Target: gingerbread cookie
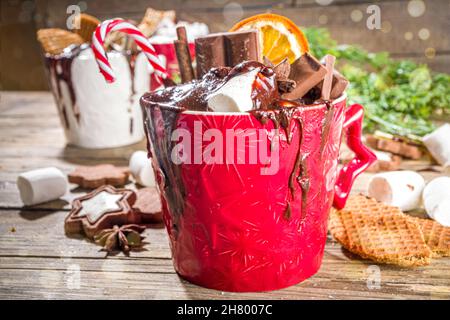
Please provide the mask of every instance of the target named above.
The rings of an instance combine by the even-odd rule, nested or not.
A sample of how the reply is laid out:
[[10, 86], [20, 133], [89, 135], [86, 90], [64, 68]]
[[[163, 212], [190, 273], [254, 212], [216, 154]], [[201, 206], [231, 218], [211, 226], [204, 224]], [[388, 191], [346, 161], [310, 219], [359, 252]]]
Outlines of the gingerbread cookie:
[[77, 184], [81, 187], [89, 189], [94, 189], [104, 185], [111, 185], [116, 187], [125, 185], [127, 183], [130, 173], [128, 167], [117, 167], [113, 165], [109, 164], [100, 164], [102, 165], [90, 166], [82, 166], [76, 167], [74, 171], [68, 175], [69, 182]]
[[158, 223], [162, 222], [162, 215], [160, 197], [158, 192], [155, 187], [148, 187], [140, 189], [136, 192], [137, 199], [133, 207], [137, 214], [139, 214], [141, 223]]
[[65, 220], [65, 231], [67, 234], [84, 233], [87, 237], [92, 239], [100, 230], [111, 228], [115, 225], [120, 225], [140, 223], [140, 216], [132, 208], [136, 200], [136, 195], [132, 190], [122, 189], [117, 189], [111, 186], [103, 186], [85, 195], [74, 200], [72, 204], [72, 210]]

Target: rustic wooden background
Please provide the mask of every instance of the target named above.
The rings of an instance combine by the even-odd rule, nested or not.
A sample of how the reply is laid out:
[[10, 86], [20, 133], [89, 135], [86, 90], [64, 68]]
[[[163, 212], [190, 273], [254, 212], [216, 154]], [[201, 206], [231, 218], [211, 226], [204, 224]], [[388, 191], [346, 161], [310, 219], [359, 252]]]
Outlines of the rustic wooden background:
[[[420, 17], [412, 17], [408, 11], [409, 0], [383, 0], [379, 1], [353, 0], [289, 0], [279, 1], [263, 0], [259, 1], [243, 0], [105, 0], [1, 0], [0, 52], [0, 90], [47, 90], [47, 82], [39, 46], [35, 38], [36, 29], [43, 27], [64, 27], [67, 16], [66, 10], [69, 4], [78, 4], [82, 10], [103, 19], [119, 16], [139, 20], [148, 6], [160, 9], [176, 9], [179, 18], [188, 21], [201, 21], [207, 23], [212, 31], [226, 30], [241, 18], [263, 12], [269, 11], [286, 15], [302, 26], [322, 26], [330, 29], [333, 37], [341, 43], [359, 44], [371, 51], [388, 51], [398, 58], [410, 58], [420, 62], [428, 63], [434, 70], [450, 72], [450, 43], [448, 35], [450, 28], [450, 0], [424, 0], [426, 10]], [[370, 30], [366, 28], [367, 6], [377, 4], [381, 9], [382, 30]], [[363, 12], [363, 19], [357, 22], [350, 18], [355, 11]], [[428, 35], [425, 40], [420, 39], [419, 34], [420, 29], [423, 35]], [[411, 40], [404, 39], [406, 32], [413, 36]], [[425, 53], [427, 49], [431, 56], [427, 57]]]

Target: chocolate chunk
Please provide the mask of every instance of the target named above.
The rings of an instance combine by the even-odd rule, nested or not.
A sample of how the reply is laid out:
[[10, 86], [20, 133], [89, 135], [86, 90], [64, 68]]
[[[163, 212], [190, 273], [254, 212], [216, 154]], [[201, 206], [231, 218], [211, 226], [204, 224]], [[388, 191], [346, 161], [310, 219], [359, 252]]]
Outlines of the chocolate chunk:
[[332, 86], [332, 88], [330, 96], [331, 99], [335, 99], [341, 96], [346, 89], [349, 83], [349, 81], [341, 74], [336, 70], [334, 70]]
[[295, 81], [288, 79], [277, 79], [277, 83], [278, 91], [281, 93], [287, 93], [292, 92], [295, 88], [296, 84]]
[[283, 97], [285, 99], [289, 99], [293, 100], [301, 98], [312, 88], [324, 79], [327, 71], [325, 67], [316, 59], [308, 53], [304, 53], [301, 57], [294, 61], [291, 65], [291, 71], [288, 77], [296, 82], [296, 87], [292, 92], [284, 94]]
[[212, 34], [198, 38], [195, 41], [197, 68], [197, 77], [200, 78], [212, 68], [217, 67], [225, 67], [223, 66], [233, 67], [242, 62], [249, 60], [259, 60], [259, 48], [257, 31], [253, 30], [248, 31], [220, 33]]
[[274, 66], [273, 69], [276, 75], [279, 79], [288, 79], [290, 73], [291, 67], [287, 58], [283, 59], [278, 65]]

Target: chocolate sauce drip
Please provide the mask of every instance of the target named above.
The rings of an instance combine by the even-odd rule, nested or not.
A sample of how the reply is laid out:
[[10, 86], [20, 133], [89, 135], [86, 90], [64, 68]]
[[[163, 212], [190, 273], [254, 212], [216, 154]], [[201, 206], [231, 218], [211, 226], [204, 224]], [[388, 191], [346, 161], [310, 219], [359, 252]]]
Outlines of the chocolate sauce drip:
[[232, 78], [249, 72], [256, 69], [260, 69], [253, 83], [252, 88], [251, 97], [253, 101], [253, 109], [256, 110], [256, 109], [265, 110], [269, 109], [274, 100], [278, 99], [279, 97], [278, 91], [275, 78], [277, 78], [272, 68], [267, 67], [264, 65], [256, 61], [247, 61], [238, 65], [231, 70], [229, 75], [223, 80], [228, 81]]
[[250, 112], [263, 124], [266, 124], [268, 120], [272, 121], [275, 128], [282, 128], [285, 132], [288, 144], [291, 144], [291, 134], [290, 130], [292, 121], [296, 121], [299, 126], [299, 138], [300, 136], [299, 146], [294, 165], [289, 178], [288, 185], [290, 192], [286, 205], [284, 216], [286, 219], [290, 219], [291, 215], [291, 208], [290, 201], [295, 200], [295, 182], [299, 183], [302, 193], [302, 211], [301, 213], [302, 219], [306, 214], [307, 195], [309, 190], [309, 178], [307, 170], [307, 154], [302, 154], [301, 149], [303, 143], [304, 131], [303, 121], [299, 112], [300, 108], [307, 107], [301, 103], [297, 103], [287, 100], [275, 100], [270, 106], [271, 109], [267, 110], [254, 110]]
[[131, 87], [130, 102], [133, 103], [133, 97], [136, 93], [134, 80], [135, 78], [135, 67], [137, 55], [139, 53], [135, 52], [128, 51], [125, 55], [127, 59], [129, 65], [131, 78]]
[[[64, 81], [68, 86], [71, 102], [71, 107], [78, 123], [80, 119], [79, 109], [76, 106], [76, 98], [74, 89], [72, 81], [71, 68], [73, 60], [85, 49], [89, 48], [89, 44], [84, 44], [80, 46], [76, 45], [72, 45], [66, 48], [63, 53], [57, 56], [46, 54], [45, 58], [45, 62], [48, 69], [55, 77], [56, 88], [58, 96], [57, 99], [58, 101], [62, 95], [61, 90], [60, 81]], [[66, 128], [69, 128], [69, 123], [67, 117], [67, 111], [65, 110], [66, 106], [64, 104], [62, 112]]]
[[334, 109], [332, 106], [330, 101], [324, 101], [326, 105], [326, 114], [323, 120], [322, 125], [321, 139], [320, 150], [320, 156], [322, 160], [323, 151], [326, 144], [328, 142], [328, 138], [331, 126], [331, 121], [334, 115]]
[[175, 144], [171, 139], [172, 133], [176, 128], [178, 116], [184, 109], [158, 105], [146, 102], [145, 96], [141, 98], [141, 103], [144, 107], [146, 112], [146, 118], [145, 122], [146, 128], [147, 138], [151, 140], [154, 147], [153, 151], [164, 178], [163, 184], [159, 186], [163, 188], [163, 193], [166, 197], [170, 211], [175, 214], [174, 223], [176, 226], [179, 216], [184, 212], [184, 205], [185, 191], [180, 170], [180, 166], [174, 163], [171, 158], [172, 150]]
[[143, 103], [150, 102], [157, 104], [164, 105], [168, 107], [202, 111], [208, 111], [207, 102], [207, 95], [218, 87], [222, 85], [223, 79], [225, 79], [229, 73], [231, 69], [226, 67], [212, 69], [200, 80], [194, 80], [190, 82], [176, 86], [171, 87], [145, 94], [142, 99]]

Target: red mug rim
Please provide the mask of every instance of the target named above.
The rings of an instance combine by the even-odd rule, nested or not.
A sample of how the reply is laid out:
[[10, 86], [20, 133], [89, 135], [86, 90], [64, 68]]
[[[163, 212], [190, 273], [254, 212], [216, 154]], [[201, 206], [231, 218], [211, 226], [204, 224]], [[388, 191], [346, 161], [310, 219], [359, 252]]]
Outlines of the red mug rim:
[[[192, 115], [213, 116], [248, 116], [252, 114], [249, 111], [239, 112], [222, 112], [208, 111], [188, 110], [184, 110], [178, 107], [168, 105], [163, 103], [159, 103], [148, 101], [146, 101], [142, 96], [141, 100], [141, 104], [143, 102], [145, 106], [156, 107], [156, 106], [175, 111], [181, 111], [180, 114]], [[316, 103], [318, 104], [313, 104], [305, 106], [301, 106], [302, 108], [305, 107], [309, 110], [313, 110], [320, 109], [326, 107], [326, 103]], [[331, 105], [336, 105], [346, 100], [347, 94], [344, 92], [341, 96], [331, 101]]]

